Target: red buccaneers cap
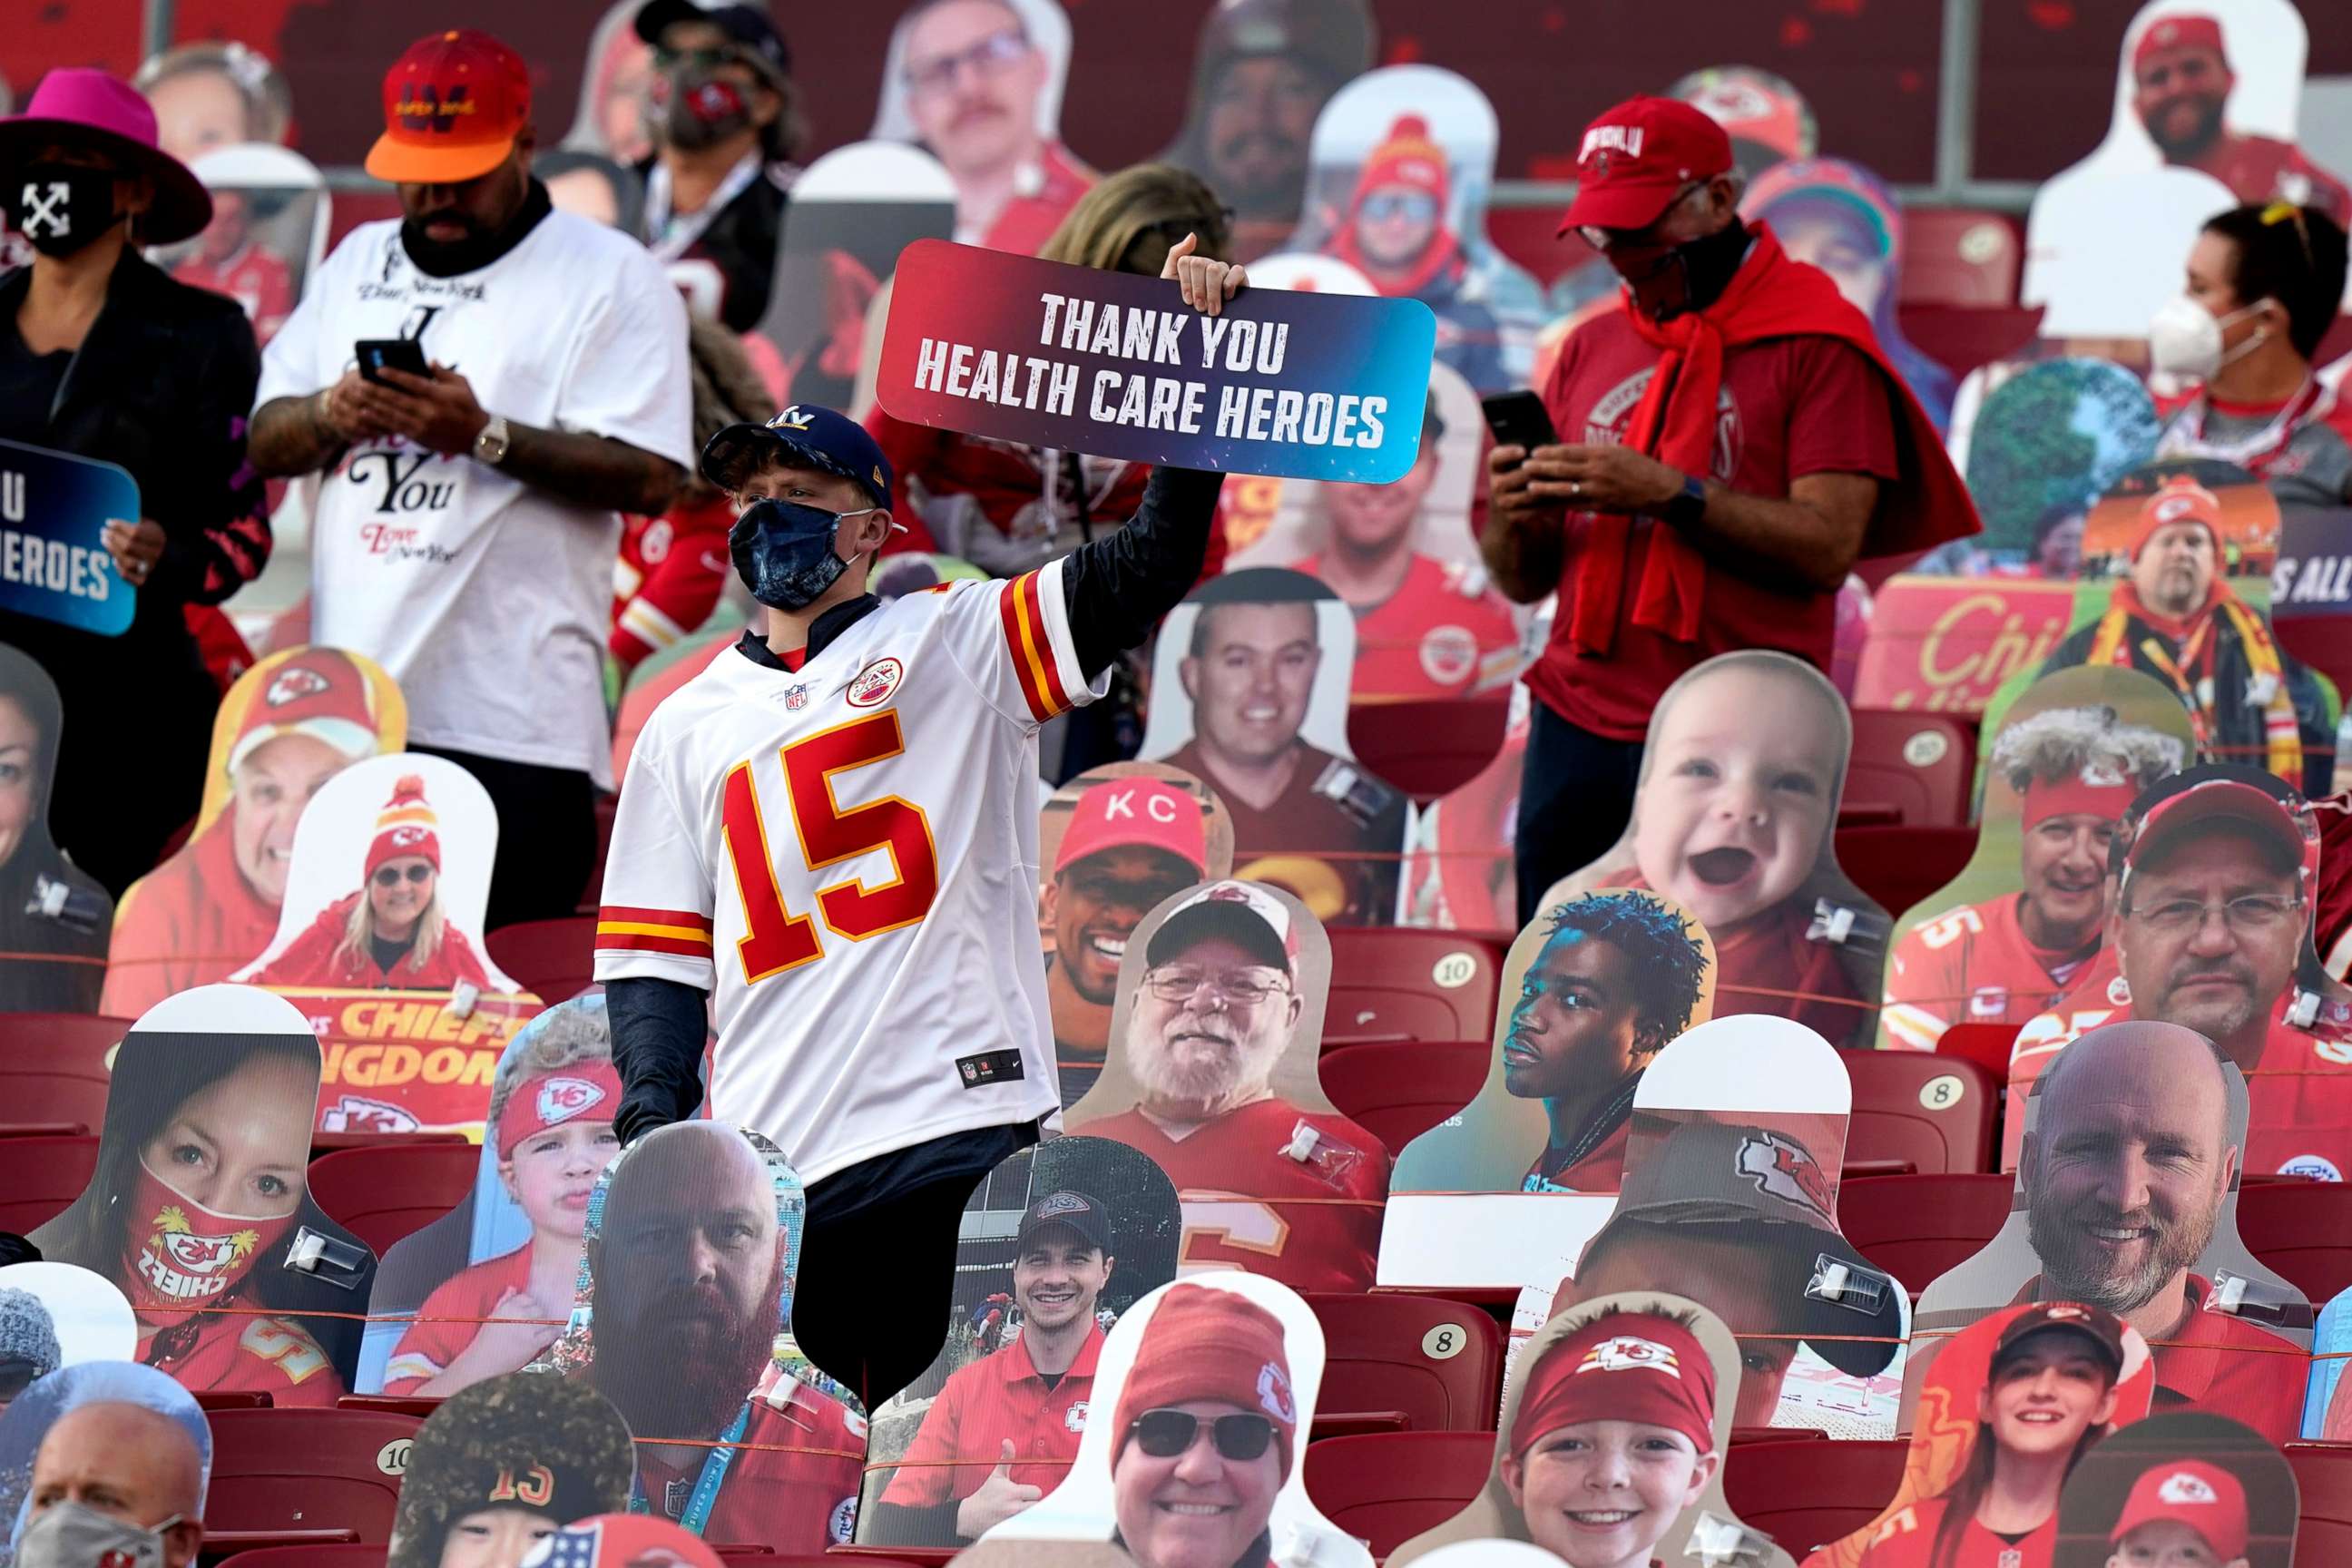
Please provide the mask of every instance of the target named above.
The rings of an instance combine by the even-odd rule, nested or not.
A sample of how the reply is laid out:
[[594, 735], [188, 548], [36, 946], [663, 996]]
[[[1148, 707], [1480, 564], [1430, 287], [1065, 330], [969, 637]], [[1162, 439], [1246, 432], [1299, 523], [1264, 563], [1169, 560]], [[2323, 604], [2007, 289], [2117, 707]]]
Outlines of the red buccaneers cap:
[[488, 173], [509, 155], [518, 132], [529, 122], [530, 92], [527, 69], [520, 57], [499, 39], [478, 30], [457, 29], [436, 34], [413, 44], [386, 74], [383, 89], [385, 131], [371, 149], [363, 165], [370, 175], [396, 184], [444, 184], [469, 180]]
[[1709, 179], [1735, 167], [1730, 140], [1723, 127], [1699, 109], [1676, 100], [1640, 95], [1601, 114], [1584, 132], [1578, 159], [1580, 187], [1557, 232], [1563, 235], [1579, 226], [1639, 230], [1658, 219], [1674, 195], [1692, 181]]

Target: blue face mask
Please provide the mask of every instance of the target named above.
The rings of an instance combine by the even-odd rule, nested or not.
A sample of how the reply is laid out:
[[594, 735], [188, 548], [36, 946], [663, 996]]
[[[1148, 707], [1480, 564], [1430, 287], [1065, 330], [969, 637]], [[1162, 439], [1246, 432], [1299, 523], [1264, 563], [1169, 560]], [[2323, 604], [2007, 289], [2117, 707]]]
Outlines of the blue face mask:
[[844, 519], [879, 510], [872, 507], [841, 514], [793, 502], [765, 498], [746, 508], [731, 527], [729, 537], [732, 564], [756, 600], [771, 607], [797, 612], [815, 601], [842, 575], [847, 564], [834, 549], [835, 533]]

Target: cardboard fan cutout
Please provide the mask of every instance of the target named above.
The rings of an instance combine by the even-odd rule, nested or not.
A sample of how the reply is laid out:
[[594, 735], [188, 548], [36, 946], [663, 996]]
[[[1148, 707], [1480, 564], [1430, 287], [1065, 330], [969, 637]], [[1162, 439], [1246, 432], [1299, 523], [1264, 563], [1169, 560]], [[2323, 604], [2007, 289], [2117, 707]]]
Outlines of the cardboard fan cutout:
[[418, 1430], [409, 1450], [386, 1560], [387, 1568], [440, 1568], [451, 1562], [520, 1563], [530, 1547], [572, 1521], [626, 1507], [634, 1468], [630, 1432], [613, 1405], [590, 1388], [558, 1378], [511, 1373], [473, 1385], [442, 1403]]
[[2076, 1467], [2061, 1500], [2055, 1568], [2140, 1568], [2140, 1564], [2211, 1564], [2218, 1568], [2294, 1568], [2300, 1510], [2299, 1488], [2294, 1470], [2272, 1442], [2238, 1422], [2203, 1412], [2156, 1415], [2106, 1437]]
[[264, 348], [290, 315], [308, 280], [325, 256], [332, 203], [320, 171], [301, 154], [274, 144], [249, 143], [219, 148], [196, 160], [190, 167], [211, 194], [214, 216], [195, 237], [165, 249], [152, 258], [178, 281], [228, 296], [238, 302], [252, 322], [257, 342]]
[[113, 902], [100, 884], [71, 864], [51, 837], [47, 812], [65, 720], [57, 686], [35, 660], [11, 647], [0, 645], [0, 1013], [39, 1012], [98, 1013]]
[[546, 1349], [564, 1325], [576, 1285], [587, 1210], [598, 1176], [620, 1149], [612, 1123], [622, 1096], [604, 996], [595, 993], [560, 1004], [525, 1024], [501, 1055], [490, 1084], [479, 1173], [471, 1194], [447, 1215], [393, 1245], [380, 1264], [370, 1302], [357, 1392], [441, 1398], [491, 1376], [521, 1369]]
[[1009, 1156], [982, 1180], [968, 1203], [957, 1252], [953, 1323], [939, 1357], [912, 1385], [877, 1407], [867, 1445], [856, 1543], [866, 1546], [959, 1547], [1028, 1506], [1063, 1481], [1093, 1413], [1104, 1408], [1092, 1391], [1105, 1336], [1136, 1300], [1175, 1278], [1182, 1226], [1176, 1191], [1165, 1173], [1137, 1150], [1107, 1139], [1066, 1136]]
[[499, 826], [489, 795], [468, 772], [443, 758], [404, 752], [361, 762], [322, 785], [301, 816], [277, 935], [266, 951], [234, 977], [288, 997], [310, 1016], [327, 1055], [320, 1127], [327, 1131], [482, 1131], [491, 1076], [505, 1045], [541, 1005], [490, 963], [480, 940]]
[[1953, 1023], [2022, 1024], [2059, 1002], [2095, 963], [2105, 941], [2113, 892], [2108, 860], [2116, 825], [2141, 791], [2185, 767], [2196, 753], [2189, 721], [2171, 691], [2136, 671], [2107, 667], [2056, 670], [2033, 683], [1988, 734], [1987, 781], [1976, 849], [1959, 876], [1897, 920], [1887, 960], [1878, 1043], [1881, 1047], [1930, 1051]]
[[1613, 1205], [1637, 1093], [1644, 1072], [1669, 1043], [1712, 1015], [1714, 959], [1706, 933], [1681, 909], [1652, 893], [1619, 890], [1578, 897], [1543, 909], [1514, 942], [1503, 967], [1492, 1064], [1482, 1089], [1463, 1110], [1414, 1139], [1398, 1156], [1383, 1224], [1381, 1283], [1387, 1286], [1549, 1286], [1559, 1277], [1559, 1258], [1575, 1245], [1551, 1233], [1589, 1236]]
[[66, 1263], [37, 1261], [0, 1268], [0, 1407], [29, 1384], [59, 1368], [93, 1361], [126, 1361], [131, 1357], [140, 1332], [124, 1292], [100, 1274]]
[[1867, 1263], [1838, 1230], [1835, 1216], [1852, 1091], [1837, 1053], [1801, 1024], [1761, 1016], [1737, 1016], [1698, 1025], [1658, 1055], [1639, 1082], [1617, 1204], [1575, 1257], [1563, 1261], [1559, 1290], [1523, 1289], [1512, 1334], [1520, 1339], [1570, 1304], [1617, 1290], [1657, 1288], [1686, 1296], [1720, 1316], [1741, 1339], [1743, 1361], [1733, 1426], [1817, 1427], [1848, 1438], [1893, 1436], [1908, 1317], [1904, 1284]]
[[1182, 769], [1213, 790], [1232, 815], [1237, 874], [1289, 889], [1321, 922], [1380, 925], [1394, 921], [1409, 805], [1405, 795], [1357, 763], [1347, 738], [1349, 696], [1358, 638], [1353, 616], [1326, 586], [1297, 572], [1267, 568], [1228, 573], [1198, 588], [1165, 620], [1158, 641], [1142, 755]]
[[723, 1560], [709, 1545], [672, 1523], [642, 1515], [616, 1512], [590, 1516], [554, 1531], [522, 1559], [522, 1568], [724, 1568]]
[[1115, 1139], [1144, 1151], [1171, 1176], [1184, 1204], [1184, 1269], [1249, 1269], [1304, 1290], [1365, 1290], [1373, 1279], [1391, 1154], [1373, 1135], [1335, 1110], [1316, 1077], [1330, 970], [1329, 943], [1315, 917], [1294, 897], [1260, 883], [1224, 881], [1179, 895], [1157, 907], [1137, 929], [1123, 959], [1110, 1037], [1114, 1043], [1100, 1080], [1065, 1114], [1068, 1131]]
[[1493, 246], [1486, 232], [1486, 209], [1493, 181], [1497, 130], [1493, 106], [1475, 84], [1433, 65], [1387, 66], [1358, 78], [1330, 99], [1314, 123], [1306, 204], [1288, 248], [1324, 251], [1358, 268], [1385, 297], [1421, 299], [1438, 317], [1437, 359], [1482, 394], [1525, 385], [1532, 368], [1535, 334], [1547, 314], [1538, 284]]
[[1791, 1568], [1790, 1556], [1733, 1516], [1722, 1498], [1721, 1464], [1730, 1447], [1733, 1407], [1744, 1348], [1714, 1313], [1679, 1296], [1638, 1291], [1594, 1298], [1559, 1313], [1524, 1349], [1503, 1407], [1492, 1466], [1480, 1492], [1454, 1518], [1402, 1543], [1386, 1561], [1393, 1566], [1433, 1561], [1439, 1547], [1482, 1538], [1525, 1542], [1550, 1552], [1572, 1568], [1609, 1568], [1685, 1560], [1739, 1568]]
[[[131, 1430], [162, 1446], [178, 1441], [169, 1433], [154, 1434], [144, 1415], [159, 1415], [180, 1428], [195, 1458], [197, 1471], [196, 1500], [201, 1505], [209, 1483], [214, 1443], [205, 1414], [188, 1390], [161, 1372], [126, 1361], [96, 1361], [55, 1371], [34, 1383], [0, 1412], [0, 1568], [14, 1564], [29, 1520], [33, 1470], [41, 1445], [61, 1422], [98, 1420], [97, 1441], [100, 1444]], [[79, 1414], [92, 1405], [136, 1406], [136, 1411]]]
[[1867, 1044], [1873, 1036], [1889, 921], [1836, 864], [1833, 831], [1851, 746], [1851, 720], [1843, 700], [1822, 674], [1786, 654], [1756, 651], [1722, 655], [1696, 666], [1670, 686], [1653, 712], [1631, 824], [1614, 847], [1544, 894], [1545, 908], [1584, 891], [1621, 886], [1653, 890], [1671, 899], [1704, 924], [1717, 949], [1717, 1016], [1758, 1013], [1791, 1017], [1836, 1044]]
[[1039, 862], [1049, 868], [1039, 890], [1039, 912], [1063, 1109], [1069, 1109], [1092, 1087], [1102, 1071], [1123, 957], [1138, 924], [1148, 911], [1182, 889], [1231, 876], [1234, 825], [1223, 804], [1205, 784], [1166, 763], [1118, 763], [1089, 770], [1055, 791], [1040, 813]]
[[2352, 1012], [2342, 986], [2326, 976], [2312, 946], [2312, 907], [2319, 878], [2321, 842], [2313, 810], [2285, 784], [2257, 769], [2207, 763], [2164, 780], [2135, 798], [2110, 855], [2119, 877], [2101, 953], [2057, 1004], [2023, 1025], [2012, 1047], [2003, 1165], [2016, 1168], [2026, 1127], [2025, 1100], [2040, 1078], [2090, 1032], [2130, 1018], [2194, 1029], [2242, 1074], [2252, 1109], [2239, 1149], [2244, 1172], [2341, 1181], [2352, 1168]]
[[905, 8], [889, 41], [873, 138], [921, 146], [943, 165], [957, 191], [956, 241], [1033, 255], [1097, 177], [1059, 139], [1059, 116], [1072, 46], [1069, 17], [1056, 0], [950, 0]]
[[1802, 94], [1785, 78], [1759, 68], [1738, 64], [1701, 68], [1679, 79], [1666, 89], [1665, 96], [1689, 102], [1720, 124], [1730, 137], [1738, 168], [1751, 180], [1782, 160], [1811, 157], [1819, 147], [1816, 115]]
[[2352, 1357], [2352, 1288], [2346, 1289], [2330, 1300], [2319, 1313], [2312, 1347], [2313, 1356], [2299, 1435], [2306, 1441], [2352, 1442], [2352, 1395], [2344, 1375], [2347, 1360]]
[[1220, 0], [1201, 25], [1184, 124], [1159, 160], [1197, 174], [1233, 208], [1234, 259], [1253, 263], [1280, 246], [1297, 226], [1306, 191], [1311, 136], [1320, 111], [1335, 90], [1372, 66], [1376, 26], [1368, 0]]
[[[791, 1316], [806, 1202], [802, 1183], [775, 1145], [750, 1129], [698, 1120], [668, 1125], [640, 1138], [604, 1168], [589, 1203], [578, 1287], [568, 1328], [528, 1371], [558, 1373], [598, 1391], [617, 1408], [636, 1440], [636, 1477], [631, 1511], [649, 1511], [713, 1542], [760, 1542], [782, 1552], [815, 1552], [851, 1540], [866, 1436], [866, 1415], [851, 1394], [805, 1359], [791, 1337]], [[709, 1280], [681, 1289], [699, 1254], [711, 1258]]]
[[306, 1020], [286, 1001], [248, 986], [209, 985], [179, 994], [152, 1009], [126, 1035], [114, 1058], [96, 1173], [67, 1212], [31, 1233], [46, 1258], [98, 1271], [127, 1295], [138, 1318], [137, 1360], [169, 1373], [195, 1392], [264, 1392], [278, 1405], [331, 1405], [350, 1387], [375, 1258], [319, 1209], [307, 1194], [307, 1167], [320, 1092], [320, 1048]]
[[2025, 1110], [2024, 1149], [2011, 1216], [1984, 1248], [1927, 1286], [1918, 1305], [1906, 1405], [1946, 1337], [2008, 1305], [2057, 1299], [2103, 1306], [2141, 1331], [2155, 1354], [2157, 1412], [2193, 1407], [2246, 1422], [2279, 1443], [2294, 1436], [2302, 1411], [2312, 1330], [2311, 1308], [2297, 1288], [2252, 1258], [2237, 1236], [2235, 1196], [2246, 1140], [2246, 1086], [2235, 1065], [2219, 1057], [2204, 1036], [2179, 1026], [2138, 1020], [2095, 1028], [2069, 1046], [2037, 1079]]
[[[1370, 1568], [1370, 1554], [1317, 1511], [1305, 1490], [1300, 1463], [1324, 1369], [1324, 1341], [1314, 1313], [1291, 1289], [1269, 1279], [1228, 1272], [1165, 1285], [1137, 1302], [1112, 1331], [1099, 1355], [1088, 1421], [1067, 1474], [1043, 1500], [983, 1537], [981, 1551], [998, 1540], [1112, 1542], [1142, 1568], [1175, 1568], [1196, 1562], [1265, 1564], [1267, 1568]], [[1205, 1473], [1223, 1505], [1213, 1517], [1181, 1517], [1166, 1505], [1199, 1496]]]
[[2154, 1384], [2151, 1354], [2139, 1332], [2101, 1308], [2056, 1301], [2009, 1307], [1965, 1329], [1944, 1346], [1925, 1379], [1900, 1484], [1885, 1510], [1867, 1525], [1809, 1554], [1804, 1568], [1927, 1568], [1941, 1552], [1953, 1563], [1996, 1563], [2006, 1550], [2045, 1563], [2057, 1540], [2060, 1495], [2070, 1471], [2102, 1436], [2147, 1415]]
[[115, 917], [101, 1010], [131, 1018], [176, 992], [226, 979], [265, 952], [277, 933], [301, 814], [327, 781], [359, 760], [403, 750], [406, 735], [405, 703], [395, 682], [363, 655], [309, 646], [268, 655], [246, 672], [225, 696], [215, 719], [199, 813], [187, 844], [127, 890]]

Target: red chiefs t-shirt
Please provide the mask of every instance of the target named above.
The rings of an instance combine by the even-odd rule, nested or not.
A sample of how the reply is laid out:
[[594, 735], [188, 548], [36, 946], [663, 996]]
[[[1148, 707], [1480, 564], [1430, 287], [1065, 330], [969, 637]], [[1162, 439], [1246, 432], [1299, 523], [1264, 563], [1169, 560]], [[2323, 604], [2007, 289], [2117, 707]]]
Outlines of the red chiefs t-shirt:
[[403, 1333], [385, 1366], [383, 1391], [387, 1395], [410, 1395], [446, 1371], [453, 1360], [473, 1342], [498, 1301], [509, 1290], [528, 1287], [530, 1272], [530, 1245], [527, 1242], [513, 1252], [471, 1266], [447, 1279], [428, 1295], [410, 1327]]
[[1261, 1100], [1172, 1137], [1138, 1110], [1070, 1128], [1068, 1131], [1114, 1139], [1149, 1154], [1180, 1190], [1185, 1227], [1181, 1260], [1186, 1268], [1233, 1268], [1271, 1278], [1301, 1291], [1365, 1291], [1374, 1283], [1381, 1217], [1388, 1189], [1390, 1158], [1383, 1145], [1367, 1131], [1337, 1112], [1309, 1112], [1278, 1098]]
[[[1911, 1503], [1885, 1520], [1869, 1543], [1855, 1568], [1932, 1568], [1933, 1550], [1940, 1524], [1950, 1500], [1947, 1495]], [[1991, 1531], [1971, 1518], [1962, 1529], [1952, 1561], [1965, 1568], [2049, 1568], [2053, 1562], [2058, 1516], [2054, 1513], [2031, 1532], [2015, 1541]]]
[[[761, 1546], [784, 1553], [817, 1553], [852, 1539], [866, 1437], [866, 1420], [843, 1404], [790, 1378], [772, 1374], [751, 1402], [751, 1417], [728, 1467], [701, 1536], [711, 1543]], [[705, 1468], [704, 1449], [684, 1469], [671, 1469], [640, 1438], [638, 1484], [652, 1513], [675, 1521], [684, 1510]]]
[[2252, 204], [2281, 200], [2323, 209], [2340, 225], [2352, 221], [2352, 199], [2343, 183], [2307, 158], [2294, 143], [2243, 132], [2230, 132], [2220, 138], [2206, 156], [2192, 164], [2226, 184], [2241, 201]]
[[194, 1393], [265, 1392], [274, 1406], [333, 1407], [346, 1388], [322, 1348], [302, 1326], [288, 1319], [221, 1311], [197, 1314], [193, 1340], [170, 1356], [158, 1356], [157, 1340], [173, 1330], [142, 1331], [134, 1358], [167, 1373]]
[[[1827, 671], [1832, 655], [1835, 594], [1782, 593], [1710, 563], [1697, 640], [1685, 645], [1631, 621], [1651, 536], [1663, 523], [1637, 518], [1632, 533], [1614, 646], [1607, 656], [1580, 654], [1570, 647], [1566, 606], [1580, 553], [1593, 530], [1591, 513], [1570, 513], [1567, 522], [1567, 575], [1550, 643], [1525, 678], [1535, 694], [1562, 718], [1593, 733], [1622, 740], [1643, 740], [1657, 700], [1678, 676], [1715, 655], [1753, 647], [1787, 651]], [[1713, 461], [1706, 475], [1739, 492], [1780, 500], [1795, 479], [1827, 471], [1897, 478], [1895, 415], [1883, 376], [1861, 352], [1832, 338], [1807, 336], [1763, 341], [1730, 349], [1725, 355]], [[1542, 394], [1559, 439], [1570, 444], [1619, 445], [1654, 373], [1660, 353], [1641, 339], [1622, 309], [1588, 321], [1569, 337]]]
[[920, 1507], [961, 1500], [979, 1489], [1002, 1458], [1003, 1442], [1012, 1441], [1017, 1457], [1009, 1472], [1012, 1482], [1050, 1491], [1059, 1484], [1075, 1458], [1087, 1418], [1092, 1383], [1104, 1336], [1099, 1327], [1093, 1329], [1068, 1371], [1050, 1387], [1034, 1367], [1024, 1337], [954, 1372], [927, 1412], [879, 1500], [889, 1504]]
[[1948, 1026], [1959, 1022], [2023, 1024], [2056, 1004], [2098, 951], [2063, 952], [2036, 947], [2026, 935], [2018, 918], [2019, 895], [2006, 895], [1994, 900], [1952, 910], [1924, 922], [1903, 936], [1891, 952], [1885, 984], [1882, 1023], [1888, 1040], [1901, 1048], [1931, 1051]]
[[[1519, 637], [1507, 603], [1490, 585], [1483, 568], [1447, 563], [1416, 552], [1397, 589], [1385, 601], [1356, 612], [1357, 649], [1350, 687], [1351, 702], [1430, 699], [1501, 690], [1508, 685], [1516, 667]], [[1296, 571], [1320, 577], [1320, 557], [1310, 556], [1295, 563]]]

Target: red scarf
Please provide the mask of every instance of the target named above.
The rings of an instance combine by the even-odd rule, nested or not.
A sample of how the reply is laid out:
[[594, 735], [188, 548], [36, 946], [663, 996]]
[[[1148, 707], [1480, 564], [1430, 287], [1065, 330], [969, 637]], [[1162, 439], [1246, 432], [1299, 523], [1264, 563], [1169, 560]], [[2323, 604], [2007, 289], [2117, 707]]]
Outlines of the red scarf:
[[[1866, 558], [1913, 554], [1981, 531], [1975, 507], [1922, 407], [1881, 351], [1866, 318], [1843, 298], [1825, 271], [1788, 257], [1766, 224], [1756, 223], [1750, 251], [1721, 297], [1703, 310], [1657, 323], [1622, 300], [1628, 321], [1643, 340], [1661, 352], [1656, 370], [1627, 426], [1625, 445], [1690, 475], [1711, 473], [1717, 406], [1726, 355], [1732, 349], [1770, 339], [1798, 336], [1832, 337], [1864, 353], [1881, 373], [1898, 411], [1896, 448], [1900, 479], [1882, 486], [1861, 554]], [[1626, 577], [1633, 518], [1623, 513], [1595, 513], [1576, 575], [1570, 637], [1579, 653], [1606, 655], [1612, 647]], [[1684, 643], [1696, 642], [1701, 624], [1706, 568], [1701, 552], [1668, 528], [1652, 528], [1632, 621]]]

